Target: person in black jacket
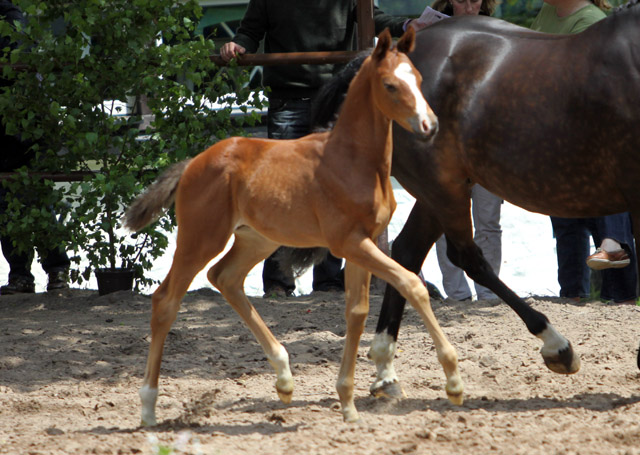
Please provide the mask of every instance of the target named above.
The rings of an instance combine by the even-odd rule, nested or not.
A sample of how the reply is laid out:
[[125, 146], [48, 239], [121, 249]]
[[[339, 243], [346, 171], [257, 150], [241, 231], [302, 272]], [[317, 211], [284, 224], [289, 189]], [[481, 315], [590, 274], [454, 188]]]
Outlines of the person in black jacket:
[[[352, 50], [354, 46], [356, 19], [357, 14], [355, 0], [322, 0], [311, 2], [295, 0], [251, 0], [234, 38], [222, 47], [220, 53], [222, 58], [228, 61], [240, 54], [255, 53], [263, 39], [265, 53], [292, 52], [336, 51]], [[295, 65], [267, 66], [263, 68], [263, 85], [270, 88], [267, 121], [268, 137], [278, 139], [295, 139], [311, 133], [310, 114], [312, 101], [319, 88], [332, 77], [338, 68], [335, 64]], [[342, 260], [329, 254], [325, 260], [313, 268], [313, 291], [344, 291], [344, 280], [342, 270]], [[263, 271], [263, 284], [265, 297], [291, 295], [295, 289], [295, 282], [291, 273], [283, 273], [274, 258], [277, 252], [265, 260]], [[400, 37], [407, 26], [422, 28], [416, 21], [389, 16], [376, 8], [374, 12], [375, 32], [378, 34], [388, 27], [393, 36]]]
[[[12, 239], [0, 229], [0, 242], [3, 254], [9, 265], [10, 269], [7, 285], [0, 287], [0, 295], [35, 292], [35, 281], [31, 269], [34, 252], [20, 252], [14, 247]], [[4, 120], [0, 116], [0, 172], [10, 172], [22, 166], [29, 165], [34, 156], [32, 152], [32, 144], [20, 137], [6, 134]], [[39, 251], [42, 267], [48, 275], [48, 291], [68, 288], [68, 271], [70, 264], [69, 258], [63, 248]], [[10, 1], [0, 0], [0, 18], [12, 24], [19, 22], [25, 23], [25, 19], [20, 9]], [[0, 211], [4, 213], [7, 209], [6, 192], [4, 186], [0, 185]], [[8, 36], [0, 36], [0, 49], [15, 48], [15, 43], [12, 43]], [[0, 78], [0, 89], [4, 89], [10, 85], [9, 81]], [[25, 200], [26, 204], [37, 204], [37, 201]], [[58, 221], [52, 212], [52, 224]]]

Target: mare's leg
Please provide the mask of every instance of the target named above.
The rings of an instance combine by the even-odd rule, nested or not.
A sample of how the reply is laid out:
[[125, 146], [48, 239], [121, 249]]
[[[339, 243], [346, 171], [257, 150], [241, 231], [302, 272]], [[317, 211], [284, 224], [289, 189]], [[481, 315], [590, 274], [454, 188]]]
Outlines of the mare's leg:
[[447, 234], [447, 244], [448, 256], [452, 263], [463, 269], [471, 279], [477, 283], [490, 289], [508, 304], [524, 322], [530, 332], [544, 342], [541, 350], [541, 354], [547, 367], [556, 373], [569, 374], [577, 372], [580, 367], [580, 358], [575, 355], [570, 342], [554, 328], [545, 315], [532, 308], [501, 281], [484, 258], [481, 250], [472, 240], [458, 244], [454, 243], [455, 235]]
[[368, 271], [348, 261], [345, 267], [345, 284], [346, 308], [345, 313], [347, 328], [344, 349], [337, 384], [337, 391], [340, 398], [343, 417], [346, 422], [353, 422], [359, 419], [358, 413], [355, 407], [353, 394], [355, 367], [359, 342], [364, 329], [369, 307], [369, 290], [371, 275]]
[[277, 376], [276, 389], [281, 401], [287, 404], [291, 402], [293, 390], [293, 381], [290, 369], [288, 353], [271, 332], [244, 293], [244, 281], [247, 275], [256, 264], [273, 253], [279, 245], [265, 238], [249, 227], [245, 227], [235, 231], [235, 237], [234, 244], [223, 258], [210, 268], [207, 274], [209, 280], [222, 294], [247, 325], [263, 349]]
[[[530, 332], [544, 342], [541, 351], [544, 361], [548, 368], [557, 373], [573, 373], [579, 370], [580, 364], [579, 358], [574, 353], [570, 343], [551, 325], [546, 316], [532, 308], [512, 291], [498, 278], [484, 258], [480, 249], [473, 243], [470, 224], [467, 231], [456, 229], [447, 230], [447, 237], [449, 241], [448, 255], [453, 263], [464, 270], [476, 282], [492, 291], [509, 305], [523, 321]], [[403, 397], [403, 393], [393, 367], [395, 348], [405, 302], [404, 298], [393, 287], [387, 286], [370, 356], [377, 366], [378, 375], [371, 387], [371, 393], [375, 396]], [[392, 256], [398, 263], [414, 272], [418, 272], [429, 249], [442, 232], [434, 216], [434, 212], [425, 205], [416, 203], [409, 216], [405, 225], [393, 244]], [[458, 245], [451, 243], [451, 238], [467, 240]]]
[[418, 312], [422, 318], [433, 341], [436, 349], [438, 359], [444, 370], [447, 380], [445, 389], [451, 402], [455, 404], [461, 404], [463, 400], [463, 384], [458, 370], [457, 357], [456, 351], [446, 338], [439, 325], [431, 308], [428, 292], [417, 275], [404, 268], [380, 251], [372, 240], [368, 238], [364, 238], [353, 244], [344, 245], [344, 258], [353, 262], [368, 270], [394, 287]]
[[[392, 286], [386, 286], [383, 302], [376, 329], [376, 333], [369, 352], [369, 358], [376, 364], [377, 376], [370, 388], [371, 394], [377, 397], [402, 398], [406, 396], [400, 384], [393, 365], [393, 360], [395, 356], [397, 339], [406, 301], [404, 297]], [[441, 234], [442, 230], [433, 217], [427, 216], [429, 211], [416, 202], [402, 230], [393, 242], [391, 253], [392, 257], [395, 261], [416, 274], [419, 272], [430, 249]]]
[[216, 224], [218, 228], [218, 233], [206, 219], [199, 218], [197, 222], [188, 223], [184, 222], [179, 225], [177, 244], [171, 268], [165, 279], [153, 294], [152, 299], [151, 340], [143, 384], [139, 393], [142, 404], [142, 426], [152, 426], [156, 424], [155, 408], [158, 392], [158, 381], [165, 339], [175, 319], [183, 297], [196, 274], [212, 259], [223, 250], [230, 236], [230, 231], [225, 232], [223, 220]]

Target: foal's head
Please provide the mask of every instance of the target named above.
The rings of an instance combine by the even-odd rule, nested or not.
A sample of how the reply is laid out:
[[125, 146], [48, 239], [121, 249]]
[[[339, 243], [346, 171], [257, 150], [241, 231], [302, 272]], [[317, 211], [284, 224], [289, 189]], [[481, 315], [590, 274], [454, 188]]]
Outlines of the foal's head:
[[395, 121], [407, 130], [426, 136], [434, 135], [438, 128], [438, 122], [436, 116], [424, 98], [420, 88], [423, 79], [406, 54], [413, 50], [415, 42], [415, 31], [410, 27], [399, 40], [395, 48], [391, 50], [392, 40], [387, 28], [379, 35], [377, 45], [372, 54], [370, 64], [374, 66], [373, 83], [374, 87], [373, 94], [375, 104], [385, 115]]

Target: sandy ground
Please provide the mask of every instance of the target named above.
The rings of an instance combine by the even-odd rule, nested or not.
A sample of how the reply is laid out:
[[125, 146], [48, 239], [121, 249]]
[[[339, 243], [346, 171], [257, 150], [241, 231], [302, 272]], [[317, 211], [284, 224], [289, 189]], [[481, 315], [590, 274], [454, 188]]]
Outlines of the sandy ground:
[[598, 302], [570, 303], [558, 298], [529, 298], [530, 304], [543, 312], [571, 341], [582, 359], [582, 371], [569, 377], [547, 371], [539, 354], [540, 344], [506, 305], [495, 302], [453, 303], [433, 301], [434, 310], [447, 336], [458, 351], [467, 400], [460, 408], [449, 403], [443, 390], [444, 376], [436, 359], [434, 347], [415, 311], [408, 309], [399, 344], [396, 366], [409, 398], [401, 401], [375, 400], [367, 392], [375, 370], [367, 355], [382, 297], [373, 294], [371, 312], [361, 345], [356, 378], [356, 402], [363, 420], [356, 424], [343, 424], [334, 386], [344, 338], [343, 294], [323, 293], [281, 300], [251, 298], [257, 309], [290, 353], [296, 386], [292, 405], [281, 405], [273, 388], [275, 377], [258, 344], [223, 299], [211, 289], [189, 293], [166, 344], [157, 412], [161, 425], [150, 429], [140, 429], [138, 390], [141, 383], [149, 339], [150, 297], [123, 292], [100, 297], [96, 291], [72, 290], [62, 295], [2, 296], [0, 300], [0, 454], [292, 454], [640, 454], [640, 375], [635, 363], [640, 333], [640, 307], [609, 305]]

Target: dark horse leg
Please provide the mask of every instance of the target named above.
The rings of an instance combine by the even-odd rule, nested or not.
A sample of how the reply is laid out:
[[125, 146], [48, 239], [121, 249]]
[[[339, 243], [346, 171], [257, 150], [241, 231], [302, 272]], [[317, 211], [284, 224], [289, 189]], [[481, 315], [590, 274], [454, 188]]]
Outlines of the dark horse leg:
[[[523, 321], [531, 333], [543, 341], [541, 353], [548, 368], [557, 373], [575, 373], [580, 367], [579, 357], [575, 356], [570, 343], [551, 325], [546, 316], [532, 308], [512, 291], [498, 278], [484, 258], [480, 249], [473, 241], [470, 235], [462, 235], [454, 230], [447, 236], [447, 254], [452, 263], [461, 268], [476, 282], [490, 289], [513, 309]], [[404, 299], [391, 286], [387, 286], [374, 340], [369, 355], [376, 364], [378, 375], [371, 387], [371, 393], [375, 396], [401, 397], [403, 393], [393, 366], [396, 343], [405, 303]], [[393, 243], [392, 256], [396, 261], [408, 269], [417, 273], [420, 269], [428, 252], [435, 241], [441, 235], [442, 229], [426, 207], [417, 203], [414, 207], [404, 227]]]

